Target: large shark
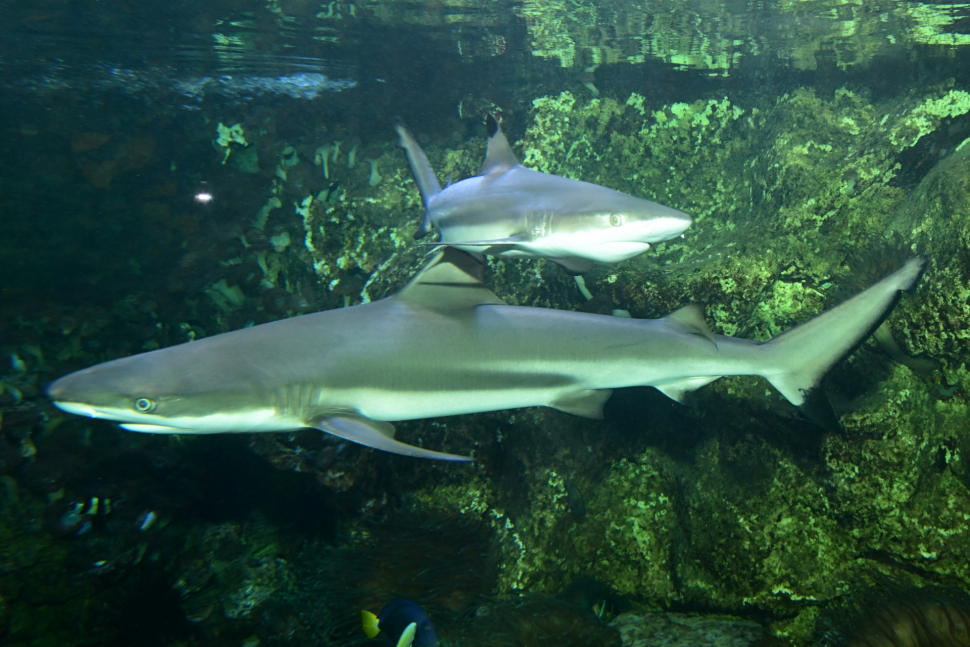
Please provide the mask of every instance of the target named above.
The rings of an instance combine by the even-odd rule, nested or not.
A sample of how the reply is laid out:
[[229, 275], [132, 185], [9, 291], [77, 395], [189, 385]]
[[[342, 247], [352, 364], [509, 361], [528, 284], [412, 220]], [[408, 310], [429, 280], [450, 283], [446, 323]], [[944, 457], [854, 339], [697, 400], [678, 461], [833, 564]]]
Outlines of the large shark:
[[467, 458], [397, 442], [390, 422], [534, 406], [546, 406], [590, 418], [602, 418], [602, 407], [614, 388], [651, 385], [675, 400], [723, 375], [761, 375], [817, 423], [837, 429], [839, 423], [819, 385], [824, 375], [869, 336], [888, 315], [904, 291], [914, 291], [927, 261], [914, 257], [894, 273], [841, 304], [763, 343], [712, 334], [695, 303], [658, 320], [639, 320], [575, 312], [507, 305], [481, 283], [482, 262], [463, 252], [444, 247], [397, 295], [375, 302], [286, 319], [101, 364], [58, 379], [47, 390], [56, 406], [69, 413], [118, 421], [129, 431], [182, 434], [285, 431], [312, 426], [356, 443], [409, 456], [456, 460]]
[[397, 120], [395, 127], [425, 207], [424, 218], [414, 237], [421, 239], [435, 229], [440, 235], [439, 243], [479, 254], [509, 257], [542, 257], [556, 262], [573, 274], [581, 274], [590, 270], [594, 262], [616, 263], [642, 253], [653, 244], [679, 236], [693, 223], [690, 216], [678, 210], [601, 186], [526, 169], [519, 163], [497, 121], [490, 115], [487, 120], [488, 144], [486, 157], [478, 175], [441, 188], [432, 167], [420, 146], [402, 121]]

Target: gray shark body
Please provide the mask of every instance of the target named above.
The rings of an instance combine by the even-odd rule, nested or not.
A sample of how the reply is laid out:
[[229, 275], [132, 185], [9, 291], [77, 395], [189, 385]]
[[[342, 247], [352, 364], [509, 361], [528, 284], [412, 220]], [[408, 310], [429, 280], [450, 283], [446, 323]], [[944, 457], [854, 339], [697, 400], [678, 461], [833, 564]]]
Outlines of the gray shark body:
[[497, 122], [490, 116], [488, 122], [489, 135], [487, 155], [478, 176], [466, 179], [441, 189], [433, 170], [420, 146], [402, 122], [396, 124], [400, 146], [405, 150], [411, 170], [425, 206], [425, 217], [415, 236], [420, 239], [434, 230], [440, 234], [440, 243], [478, 254], [508, 257], [543, 257], [558, 263], [574, 274], [587, 272], [595, 262], [615, 263], [645, 252], [652, 244], [680, 236], [693, 222], [686, 213], [601, 186], [526, 169], [518, 162]]
[[651, 385], [675, 399], [724, 375], [761, 375], [815, 420], [835, 427], [839, 424], [818, 386], [827, 371], [867, 338], [893, 308], [902, 291], [915, 288], [926, 261], [913, 258], [897, 272], [849, 300], [765, 343], [711, 334], [697, 305], [685, 307], [660, 320], [643, 320], [507, 305], [481, 284], [482, 263], [467, 253], [445, 248], [400, 293], [377, 302], [291, 318], [94, 366], [54, 381], [47, 392], [57, 406], [71, 413], [119, 421], [133, 431], [188, 434], [195, 433], [286, 431], [311, 426], [361, 444], [406, 455], [457, 460], [464, 458], [411, 446], [395, 440], [393, 421], [544, 405], [591, 418], [602, 417], [602, 406], [614, 388]]

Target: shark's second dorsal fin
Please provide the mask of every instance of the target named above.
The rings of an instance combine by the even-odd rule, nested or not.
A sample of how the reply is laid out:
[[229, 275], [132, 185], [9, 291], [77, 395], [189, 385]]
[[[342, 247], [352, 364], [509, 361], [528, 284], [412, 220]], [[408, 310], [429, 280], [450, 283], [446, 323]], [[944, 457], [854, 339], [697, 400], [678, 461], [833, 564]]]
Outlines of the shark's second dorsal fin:
[[504, 301], [483, 285], [483, 261], [463, 251], [447, 247], [436, 253], [409, 283], [392, 298], [406, 303], [444, 314], [458, 314], [480, 305], [505, 305]]
[[488, 145], [486, 157], [478, 174], [482, 176], [497, 172], [503, 172], [518, 165], [519, 162], [511, 148], [498, 122], [493, 115], [489, 114], [486, 121], [488, 137]]
[[666, 321], [674, 323], [689, 333], [700, 336], [706, 339], [716, 346], [714, 336], [704, 318], [704, 307], [697, 303], [693, 303], [680, 308], [672, 312], [662, 319]]

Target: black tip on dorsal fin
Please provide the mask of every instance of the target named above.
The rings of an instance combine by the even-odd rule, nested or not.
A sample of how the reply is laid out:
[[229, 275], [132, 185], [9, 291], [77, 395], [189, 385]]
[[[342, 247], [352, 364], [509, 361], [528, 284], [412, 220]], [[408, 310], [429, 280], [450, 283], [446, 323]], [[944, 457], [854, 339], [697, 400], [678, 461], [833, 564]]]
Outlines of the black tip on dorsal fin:
[[488, 144], [486, 157], [479, 172], [480, 177], [494, 172], [501, 172], [517, 166], [519, 162], [511, 148], [506, 137], [494, 115], [489, 114], [486, 121], [488, 136]]
[[491, 140], [499, 130], [499, 125], [494, 115], [490, 113], [487, 117], [486, 121], [487, 135]]

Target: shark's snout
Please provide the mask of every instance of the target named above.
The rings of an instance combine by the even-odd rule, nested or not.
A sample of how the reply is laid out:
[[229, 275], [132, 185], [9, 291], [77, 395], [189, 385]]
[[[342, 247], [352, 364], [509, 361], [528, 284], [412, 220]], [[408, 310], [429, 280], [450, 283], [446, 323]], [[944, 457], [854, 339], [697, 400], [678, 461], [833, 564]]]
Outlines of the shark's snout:
[[79, 380], [76, 373], [61, 378], [51, 383], [48, 387], [46, 393], [56, 407], [66, 412], [87, 417], [97, 417], [95, 408], [88, 401], [91, 395], [85, 393], [83, 378]]
[[125, 369], [133, 358], [127, 358], [80, 370], [62, 377], [49, 384], [46, 390], [47, 397], [61, 410], [83, 416], [99, 418], [109, 418], [105, 410], [119, 407], [122, 403], [126, 403], [131, 399], [126, 395], [128, 374]]
[[640, 221], [645, 228], [649, 230], [650, 239], [644, 242], [656, 243], [680, 236], [693, 224], [693, 219], [689, 214], [667, 206], [654, 203], [650, 203], [651, 207], [641, 216]]
[[64, 399], [64, 396], [66, 391], [63, 384], [61, 384], [61, 380], [56, 380], [49, 385], [46, 392], [49, 399], [56, 402]]
[[51, 383], [46, 390], [46, 394], [57, 408], [68, 413], [91, 418], [98, 417], [95, 409], [83, 392], [83, 380], [78, 380], [75, 373], [63, 377]]
[[46, 392], [48, 397], [57, 404], [63, 402], [76, 402], [83, 401], [84, 386], [83, 380], [79, 379], [77, 373], [73, 373], [56, 380], [49, 385]]
[[659, 240], [665, 240], [677, 237], [681, 235], [693, 224], [693, 220], [688, 214], [681, 212], [676, 212], [676, 214], [667, 216], [657, 219], [657, 234], [663, 237]]

